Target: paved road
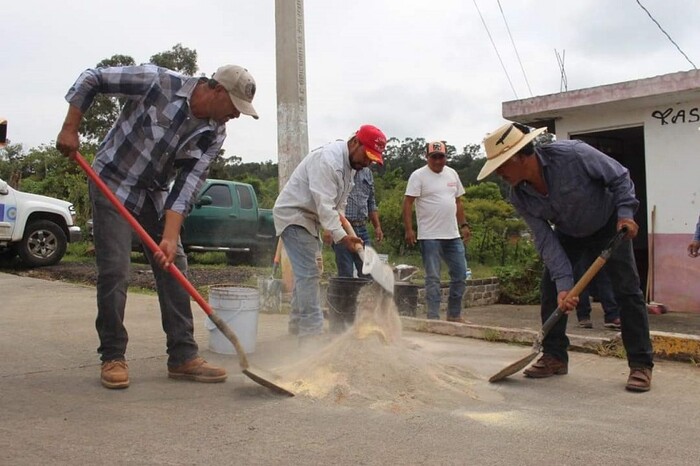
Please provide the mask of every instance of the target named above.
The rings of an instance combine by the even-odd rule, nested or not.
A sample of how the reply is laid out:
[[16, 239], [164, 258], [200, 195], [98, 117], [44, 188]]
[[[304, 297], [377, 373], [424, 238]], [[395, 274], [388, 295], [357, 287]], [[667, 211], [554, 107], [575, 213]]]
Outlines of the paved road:
[[[498, 385], [489, 385], [484, 379], [529, 352], [526, 347], [406, 331], [405, 340], [429, 360], [470, 373], [468, 394], [445, 390], [435, 394], [436, 404], [416, 402], [394, 410], [356, 400], [352, 403], [307, 397], [280, 398], [238, 374], [235, 357], [202, 351], [209, 360], [226, 365], [232, 375], [225, 384], [203, 385], [166, 379], [164, 341], [155, 296], [130, 295], [126, 320], [131, 340], [129, 352], [132, 385], [128, 390], [112, 391], [100, 387], [94, 326], [94, 292], [92, 288], [0, 274], [0, 464], [228, 464], [403, 464], [532, 464], [623, 464], [696, 465], [700, 454], [700, 371], [691, 364], [660, 361], [654, 372], [654, 389], [648, 394], [632, 394], [622, 390], [627, 371], [623, 360], [573, 352], [569, 376], [533, 381], [519, 374]], [[250, 357], [260, 367], [281, 368], [298, 356], [295, 340], [286, 336], [284, 316], [260, 315], [257, 350]], [[206, 348], [207, 336], [201, 312], [197, 311], [197, 339]]]

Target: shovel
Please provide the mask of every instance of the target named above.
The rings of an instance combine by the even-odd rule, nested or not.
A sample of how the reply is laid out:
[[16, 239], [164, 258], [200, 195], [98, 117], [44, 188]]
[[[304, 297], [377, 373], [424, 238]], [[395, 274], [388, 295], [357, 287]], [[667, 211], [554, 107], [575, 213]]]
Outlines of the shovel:
[[[551, 329], [565, 313], [559, 306], [548, 318], [543, 325], [532, 347], [530, 354], [510, 365], [506, 367], [496, 374], [489, 378], [489, 383], [497, 382], [524, 369], [542, 350], [542, 342]], [[570, 291], [566, 298], [577, 297], [605, 264], [610, 257], [613, 251], [618, 245], [627, 232], [627, 228], [622, 228], [610, 241], [606, 247], [587, 270]]]
[[263, 300], [263, 307], [266, 309], [270, 309], [279, 312], [280, 302], [280, 296], [282, 285], [282, 281], [275, 277], [280, 264], [281, 256], [281, 251], [283, 246], [282, 239], [278, 238], [275, 255], [273, 260], [272, 271], [270, 277], [262, 282]]
[[[239, 358], [239, 364], [244, 374], [257, 383], [268, 388], [277, 393], [294, 397], [293, 393], [270, 381], [272, 377], [264, 371], [252, 368], [244, 351], [236, 335], [220, 317], [215, 313], [211, 307], [177, 267], [173, 264], [169, 264], [167, 270], [186, 290], [199, 305], [209, 318], [233, 345]], [[74, 158], [78, 164], [123, 217], [132, 227], [142, 241], [154, 254], [160, 251], [160, 248], [133, 216], [123, 205], [80, 154], [76, 152]]]
[[[368, 246], [364, 246], [357, 244], [356, 249], [357, 253], [363, 261], [362, 273], [366, 275], [369, 274], [382, 288], [392, 295], [394, 292], [394, 283], [395, 281], [393, 272], [390, 266], [381, 261], [376, 251], [372, 248]], [[344, 229], [349, 235], [356, 236], [355, 232], [348, 220], [342, 215], [340, 215], [341, 223]]]

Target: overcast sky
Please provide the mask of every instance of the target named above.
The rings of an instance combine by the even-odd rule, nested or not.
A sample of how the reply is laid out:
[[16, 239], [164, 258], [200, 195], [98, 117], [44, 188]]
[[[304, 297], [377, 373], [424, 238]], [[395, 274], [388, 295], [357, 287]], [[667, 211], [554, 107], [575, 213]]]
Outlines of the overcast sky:
[[[363, 123], [378, 125], [389, 137], [441, 139], [457, 147], [480, 142], [486, 133], [502, 125], [501, 102], [560, 92], [561, 80], [555, 49], [564, 54], [568, 89], [572, 90], [693, 69], [690, 64], [634, 0], [499, 0], [531, 89], [530, 93], [496, 0], [476, 0], [516, 92], [508, 82], [473, 0], [305, 0], [305, 18], [309, 143], [312, 148], [330, 140], [347, 137]], [[257, 121], [245, 116], [228, 123], [227, 155], [238, 155], [245, 161], [277, 160], [274, 0], [121, 0], [113, 2], [98, 0], [24, 0], [2, 3], [0, 29], [0, 116], [9, 120], [8, 137], [26, 149], [54, 142], [68, 107], [63, 96], [81, 71], [114, 54], [130, 55], [139, 64], [179, 43], [198, 52], [199, 71], [210, 76], [219, 65], [231, 63], [246, 66], [258, 82], [254, 104], [261, 118]], [[700, 64], [700, 0], [640, 0], [695, 65]]]

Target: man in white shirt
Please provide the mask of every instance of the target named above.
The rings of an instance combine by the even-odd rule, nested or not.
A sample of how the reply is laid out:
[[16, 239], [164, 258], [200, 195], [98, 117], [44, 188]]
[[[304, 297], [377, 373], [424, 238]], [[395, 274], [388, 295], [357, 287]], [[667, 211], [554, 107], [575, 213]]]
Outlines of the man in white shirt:
[[298, 333], [300, 340], [323, 333], [323, 316], [320, 304], [320, 273], [315, 259], [320, 250], [320, 228], [330, 233], [335, 244], [343, 244], [349, 251], [355, 251], [357, 244], [363, 244], [358, 236], [349, 236], [342, 227], [339, 214], [344, 214], [348, 196], [352, 188], [352, 181], [356, 171], [368, 166], [373, 162], [383, 164], [382, 153], [386, 144], [386, 137], [378, 128], [364, 124], [348, 141], [338, 140], [311, 151], [296, 168], [275, 202], [273, 214], [277, 235], [281, 237], [292, 266], [295, 281], [289, 325], [290, 333]]
[[[466, 323], [462, 316], [462, 300], [466, 287], [466, 272], [467, 268], [464, 245], [469, 239], [471, 234], [469, 225], [466, 221], [461, 201], [461, 197], [465, 192], [457, 172], [446, 165], [446, 146], [442, 141], [428, 142], [426, 150], [427, 164], [410, 175], [405, 193], [403, 205], [403, 216], [406, 243], [413, 246], [418, 240], [426, 274], [425, 282], [428, 319], [439, 319], [439, 308], [441, 299], [440, 284], [441, 257], [449, 268], [450, 283], [447, 313], [447, 321]], [[416, 215], [418, 227], [418, 235], [413, 231], [412, 208], [416, 203]]]

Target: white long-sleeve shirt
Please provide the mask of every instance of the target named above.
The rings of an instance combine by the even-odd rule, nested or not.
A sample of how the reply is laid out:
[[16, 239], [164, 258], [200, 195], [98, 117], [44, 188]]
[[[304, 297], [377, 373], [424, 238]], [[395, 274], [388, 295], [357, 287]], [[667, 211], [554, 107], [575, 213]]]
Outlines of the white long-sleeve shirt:
[[347, 141], [339, 140], [327, 144], [310, 152], [296, 168], [279, 195], [273, 208], [273, 217], [277, 235], [281, 234], [288, 225], [300, 225], [313, 235], [319, 237], [319, 227], [331, 232], [333, 241], [339, 243], [346, 234], [340, 222], [339, 213], [344, 213], [348, 196], [352, 188], [355, 171], [350, 165]]

